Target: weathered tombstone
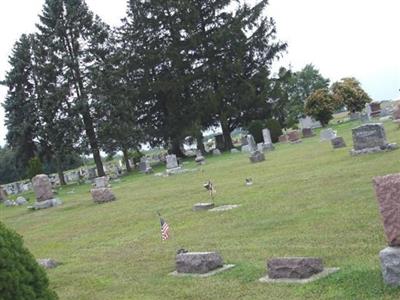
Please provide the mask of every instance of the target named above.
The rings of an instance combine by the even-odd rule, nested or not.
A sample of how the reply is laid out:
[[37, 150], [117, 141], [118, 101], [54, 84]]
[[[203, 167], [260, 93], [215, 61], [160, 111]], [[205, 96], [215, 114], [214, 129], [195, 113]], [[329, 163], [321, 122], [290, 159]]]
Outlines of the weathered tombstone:
[[373, 180], [377, 200], [378, 200], [381, 216], [383, 221], [384, 229], [387, 239], [389, 247], [386, 248], [380, 251], [381, 266], [383, 278], [386, 284], [398, 286], [400, 285], [400, 213], [399, 209], [400, 205], [400, 174], [393, 174], [384, 176], [376, 177]]
[[282, 143], [287, 143], [288, 141], [288, 135], [284, 134], [284, 135], [279, 136], [279, 142]]
[[323, 141], [329, 141], [336, 137], [336, 133], [338, 133], [331, 128], [326, 128], [328, 129], [321, 130], [320, 135], [320, 140]]
[[52, 259], [36, 259], [37, 263], [45, 269], [49, 269], [56, 268], [59, 264], [58, 262]]
[[197, 203], [192, 207], [193, 211], [197, 211], [208, 210], [214, 208], [215, 204], [213, 203]]
[[213, 153], [213, 155], [217, 156], [221, 155], [221, 151], [218, 149], [214, 149], [212, 153]]
[[240, 151], [238, 149], [234, 148], [232, 148], [230, 152], [233, 153], [240, 153]]
[[104, 188], [109, 186], [109, 178], [106, 176], [102, 176], [104, 177], [99, 177], [95, 178], [95, 187], [98, 188]]
[[44, 174], [39, 174], [41, 175], [37, 175], [32, 179], [33, 187], [36, 197], [36, 201], [40, 202], [55, 198], [52, 190], [52, 186], [51, 184], [48, 176]]
[[140, 172], [145, 173], [151, 173], [152, 169], [149, 159], [145, 157], [142, 157], [139, 164], [139, 168]]
[[17, 198], [16, 201], [15, 201], [18, 206], [21, 206], [27, 204], [28, 202], [25, 198], [20, 196], [20, 197]]
[[288, 133], [288, 140], [293, 143], [299, 142], [300, 140], [300, 135], [299, 131], [292, 131]]
[[292, 279], [301, 279], [308, 278], [323, 271], [323, 266], [322, 259], [318, 258], [300, 257], [293, 257], [289, 258], [276, 258], [268, 260], [267, 265], [269, 278], [274, 279], [279, 279], [283, 278]]
[[331, 142], [332, 146], [334, 149], [346, 147], [346, 144], [343, 138], [344, 137], [336, 137], [332, 139], [331, 138]]
[[201, 151], [197, 151], [196, 154], [195, 162], [200, 165], [206, 164], [205, 163], [205, 158], [202, 154]]
[[250, 151], [250, 152], [257, 151], [257, 146], [253, 136], [249, 134], [248, 136], [247, 134], [247, 140]]
[[262, 145], [262, 150], [260, 151], [265, 151], [274, 150], [274, 148], [271, 137], [270, 130], [267, 128], [263, 129], [262, 131], [264, 143]]
[[91, 194], [94, 202], [100, 204], [113, 201], [117, 199], [116, 198], [114, 194], [112, 192], [111, 188], [95, 188], [91, 190]]
[[187, 253], [183, 253], [177, 254], [176, 259], [176, 269], [178, 273], [201, 274], [207, 273], [219, 268], [223, 267], [223, 259], [218, 253], [214, 252], [189, 252]]
[[307, 138], [315, 136], [314, 132], [313, 132], [312, 128], [303, 128], [302, 130], [302, 134], [304, 138]]
[[265, 156], [263, 152], [258, 151], [255, 151], [251, 152], [251, 154], [249, 158], [251, 163], [255, 163], [265, 161]]
[[378, 102], [373, 102], [369, 104], [371, 111], [371, 116], [374, 117], [378, 117], [380, 115], [381, 111], [381, 104]]
[[89, 168], [87, 169], [88, 179], [92, 180], [90, 179], [93, 179], [97, 177], [97, 172], [96, 168]]
[[172, 155], [167, 155], [166, 158], [166, 167], [167, 169], [171, 169], [178, 168], [179, 167], [177, 158], [175, 154], [170, 154]]
[[370, 124], [365, 124], [358, 127], [352, 129], [353, 144], [353, 148], [351, 152], [352, 155], [356, 155], [360, 154], [378, 152], [386, 150], [392, 150], [397, 148], [397, 144], [389, 144], [387, 141], [385, 131], [382, 123], [372, 123]]

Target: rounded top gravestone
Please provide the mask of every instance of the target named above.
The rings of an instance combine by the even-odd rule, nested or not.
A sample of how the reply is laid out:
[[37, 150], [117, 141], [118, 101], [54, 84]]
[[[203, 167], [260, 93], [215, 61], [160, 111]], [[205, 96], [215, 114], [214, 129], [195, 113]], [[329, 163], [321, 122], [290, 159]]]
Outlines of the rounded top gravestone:
[[40, 202], [48, 200], [54, 198], [51, 183], [48, 176], [44, 174], [39, 174], [41, 175], [37, 175], [32, 179], [33, 187], [36, 197], [37, 201]]

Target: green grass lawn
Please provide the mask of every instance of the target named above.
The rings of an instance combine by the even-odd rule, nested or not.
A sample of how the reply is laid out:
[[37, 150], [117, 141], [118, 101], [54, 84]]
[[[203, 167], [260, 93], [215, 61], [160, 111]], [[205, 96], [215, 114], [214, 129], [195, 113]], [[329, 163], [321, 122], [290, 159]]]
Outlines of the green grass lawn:
[[[0, 219], [24, 237], [25, 244], [37, 258], [53, 258], [64, 263], [60, 267], [47, 271], [52, 285], [62, 299], [315, 299], [400, 299], [400, 289], [392, 289], [384, 286], [381, 277], [378, 253], [386, 244], [377, 204], [371, 181], [374, 176], [399, 172], [399, 151], [351, 157], [348, 153], [352, 146], [351, 129], [359, 123], [353, 122], [334, 126], [347, 143], [347, 148], [333, 150], [328, 142], [319, 142], [319, 134], [296, 145], [287, 144], [277, 145], [275, 151], [266, 154], [266, 162], [251, 164], [246, 154], [225, 154], [219, 157], [210, 157], [198, 171], [164, 178], [150, 175], [133, 174], [112, 185], [118, 201], [97, 206], [92, 202], [88, 185], [67, 187], [59, 191], [59, 196], [65, 203], [60, 207], [33, 212], [23, 208], [0, 208]], [[317, 256], [323, 258], [326, 267], [341, 267], [340, 272], [308, 285], [267, 284], [259, 283], [258, 279], [266, 274], [266, 259], [278, 256]], [[235, 268], [208, 278], [178, 278], [167, 275], [174, 270], [175, 251], [181, 247], [194, 251], [220, 251], [226, 263], [236, 264]], [[195, 202], [208, 202], [208, 195], [202, 185], [208, 178], [214, 182], [217, 191], [215, 204], [241, 204], [240, 208], [224, 212], [194, 212], [190, 209]], [[163, 243], [160, 239], [160, 227], [157, 211], [161, 212], [171, 227], [171, 238]], [[389, 142], [400, 142], [399, 131], [389, 121], [385, 126]], [[253, 177], [254, 185], [247, 188], [244, 183], [246, 177]], [[191, 161], [185, 168], [197, 168]]]

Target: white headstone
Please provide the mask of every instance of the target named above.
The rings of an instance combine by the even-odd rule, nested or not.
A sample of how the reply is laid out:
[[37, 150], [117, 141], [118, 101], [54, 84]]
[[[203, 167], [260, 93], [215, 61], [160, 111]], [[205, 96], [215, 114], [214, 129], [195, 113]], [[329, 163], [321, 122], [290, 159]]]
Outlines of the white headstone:
[[263, 129], [262, 132], [265, 145], [266, 144], [272, 144], [271, 136], [270, 134], [270, 130], [267, 128]]
[[335, 131], [331, 128], [327, 128], [327, 129], [321, 131], [320, 134], [320, 140], [323, 141], [329, 141], [335, 138], [336, 138], [337, 131]]

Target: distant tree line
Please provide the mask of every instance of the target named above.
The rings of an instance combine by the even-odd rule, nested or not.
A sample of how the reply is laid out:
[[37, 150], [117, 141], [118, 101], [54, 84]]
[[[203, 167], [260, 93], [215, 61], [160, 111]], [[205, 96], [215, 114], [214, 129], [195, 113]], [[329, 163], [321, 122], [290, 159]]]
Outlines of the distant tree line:
[[264, 14], [268, 0], [260, 0], [254, 7], [231, 0], [170, 0], [128, 0], [126, 14], [120, 27], [111, 28], [91, 12], [84, 0], [45, 0], [36, 34], [24, 34], [14, 46], [10, 59], [10, 68], [3, 83], [9, 88], [4, 106], [6, 112], [7, 146], [0, 150], [0, 175], [3, 167], [1, 156], [11, 155], [14, 168], [9, 177], [0, 177], [0, 182], [27, 177], [26, 167], [32, 158], [39, 157], [42, 162], [50, 162], [52, 171], [56, 169], [63, 183], [63, 171], [75, 163], [80, 154], [92, 154], [100, 177], [104, 174], [100, 150], [110, 155], [122, 151], [129, 172], [128, 152], [139, 150], [142, 143], [148, 143], [152, 146], [161, 146], [182, 157], [182, 142], [187, 135], [197, 139], [200, 150], [204, 151], [202, 131], [213, 126], [221, 126], [224, 139], [224, 151], [233, 148], [231, 133], [236, 128], [249, 126], [253, 120], [275, 120], [282, 127], [290, 127], [304, 111], [305, 100], [314, 90], [327, 87], [329, 80], [323, 78], [311, 64], [298, 73], [281, 68], [276, 75], [272, 74], [272, 64], [284, 54], [287, 44], [277, 40], [275, 22]]

